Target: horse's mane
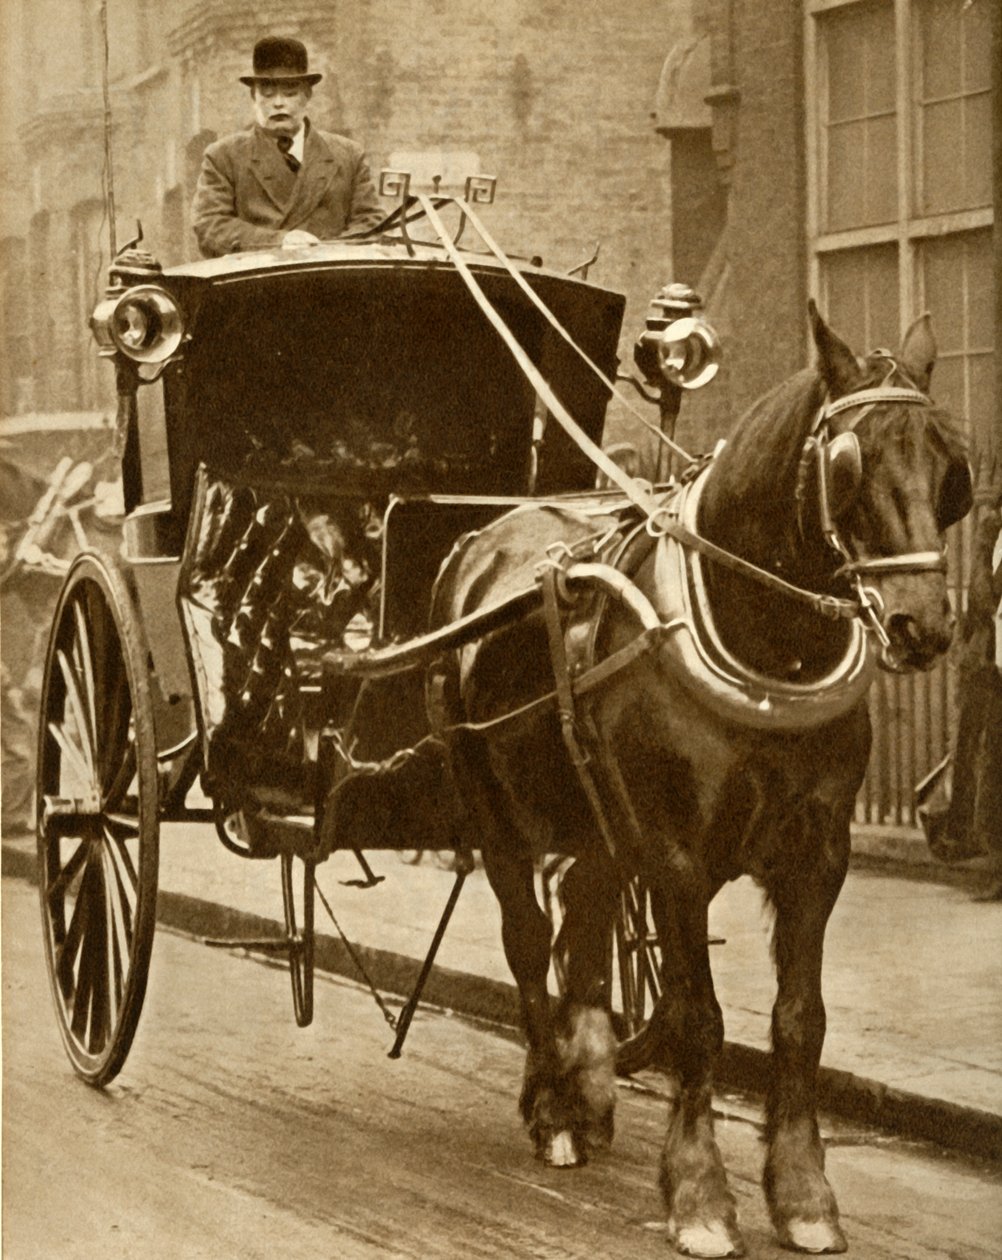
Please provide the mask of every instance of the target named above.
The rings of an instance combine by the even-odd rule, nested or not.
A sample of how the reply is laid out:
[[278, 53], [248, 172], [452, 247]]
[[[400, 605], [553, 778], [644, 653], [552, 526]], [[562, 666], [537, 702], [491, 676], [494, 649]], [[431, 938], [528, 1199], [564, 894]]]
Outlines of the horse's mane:
[[804, 444], [825, 394], [824, 382], [814, 369], [806, 369], [785, 380], [761, 397], [743, 414], [716, 460], [703, 498], [703, 518], [713, 520], [712, 534], [736, 542], [735, 533], [743, 538], [742, 554], [763, 559], [766, 535], [774, 540], [778, 512], [788, 511], [791, 530], [794, 526], [797, 483]]

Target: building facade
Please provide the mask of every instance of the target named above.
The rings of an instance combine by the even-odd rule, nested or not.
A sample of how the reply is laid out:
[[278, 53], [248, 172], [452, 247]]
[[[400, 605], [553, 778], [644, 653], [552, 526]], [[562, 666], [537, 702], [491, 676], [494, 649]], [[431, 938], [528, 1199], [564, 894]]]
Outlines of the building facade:
[[144, 0], [8, 0], [2, 7], [4, 74], [0, 107], [10, 123], [0, 144], [6, 169], [23, 173], [3, 190], [0, 266], [4, 283], [2, 413], [65, 411], [108, 405], [108, 375], [92, 354], [85, 321], [104, 282], [109, 250], [108, 189], [113, 185], [117, 245], [129, 240], [141, 220], [145, 244], [166, 266], [197, 255], [190, 224], [190, 204], [205, 144], [250, 122], [250, 96], [237, 77], [247, 71], [255, 38], [266, 32], [297, 34], [310, 47], [311, 66], [326, 75], [315, 92], [310, 115], [318, 126], [352, 135], [365, 144], [373, 172], [388, 167], [411, 170], [415, 187], [459, 191], [471, 173], [497, 176], [497, 201], [486, 214], [491, 232], [513, 254], [542, 255], [546, 266], [568, 271], [600, 251], [590, 275], [629, 297], [627, 352], [652, 294], [672, 277], [669, 148], [651, 125], [651, 109], [665, 51], [689, 26], [689, 0], [641, 0], [626, 14], [601, 0], [470, 0], [459, 23], [446, 0], [416, 0], [403, 8], [386, 0], [247, 5], [236, 0], [209, 0], [168, 7]]

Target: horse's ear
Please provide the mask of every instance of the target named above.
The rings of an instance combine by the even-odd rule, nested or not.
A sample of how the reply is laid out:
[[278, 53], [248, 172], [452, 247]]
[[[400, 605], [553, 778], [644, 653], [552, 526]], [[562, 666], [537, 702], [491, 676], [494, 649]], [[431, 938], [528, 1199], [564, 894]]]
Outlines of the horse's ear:
[[851, 392], [858, 384], [861, 374], [857, 361], [851, 350], [829, 327], [820, 314], [812, 298], [808, 304], [813, 336], [819, 357], [819, 369], [827, 385], [831, 397], [836, 398]]
[[918, 388], [924, 392], [928, 391], [932, 372], [937, 356], [937, 348], [930, 315], [927, 311], [912, 323], [905, 334], [898, 357], [901, 365]]

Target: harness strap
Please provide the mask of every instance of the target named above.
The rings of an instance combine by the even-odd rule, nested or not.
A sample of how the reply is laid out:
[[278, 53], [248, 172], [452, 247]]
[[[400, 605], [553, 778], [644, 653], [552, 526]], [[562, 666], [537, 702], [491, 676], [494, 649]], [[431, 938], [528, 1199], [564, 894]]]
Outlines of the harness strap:
[[551, 564], [541, 574], [544, 614], [555, 681], [558, 716], [565, 745], [586, 796], [606, 848], [611, 858], [616, 858], [616, 843], [600, 793], [591, 768], [591, 757], [581, 741], [575, 716], [574, 693], [559, 606], [558, 581], [560, 570]]
[[907, 402], [928, 405], [932, 402], [927, 394], [913, 388], [884, 385], [855, 391], [833, 401], [827, 401], [820, 410], [814, 426], [814, 432], [833, 415], [859, 407], [869, 407], [884, 402]]
[[647, 529], [654, 537], [665, 536], [693, 549], [722, 566], [780, 592], [787, 597], [809, 605], [823, 616], [833, 619], [856, 617], [859, 611], [858, 602], [801, 588], [718, 546], [684, 526], [673, 517], [668, 507], [661, 507], [655, 515], [649, 518]]

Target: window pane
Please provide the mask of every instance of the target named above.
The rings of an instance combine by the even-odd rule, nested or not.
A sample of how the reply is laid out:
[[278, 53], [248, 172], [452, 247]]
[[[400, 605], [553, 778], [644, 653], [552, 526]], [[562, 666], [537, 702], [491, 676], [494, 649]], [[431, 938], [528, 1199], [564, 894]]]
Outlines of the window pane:
[[931, 313], [935, 323], [937, 342], [941, 353], [958, 353], [963, 347], [964, 306], [963, 283], [963, 253], [961, 237], [954, 237], [925, 243], [921, 251], [923, 278], [924, 305]]
[[942, 357], [936, 371], [936, 397], [960, 415], [968, 418], [975, 443], [984, 451], [988, 442], [993, 403], [992, 348], [994, 302], [991, 230], [986, 230], [927, 240], [920, 244], [918, 257], [925, 304], [932, 314]]
[[847, 14], [839, 14], [824, 23], [829, 86], [828, 109], [828, 121], [833, 124], [843, 120], [859, 118], [864, 112], [865, 84], [865, 66], [859, 51], [859, 36], [857, 23], [846, 20]]
[[943, 406], [948, 408], [961, 418], [965, 413], [963, 359], [958, 356], [947, 358], [940, 357], [935, 366], [933, 378], [933, 397]]
[[865, 221], [864, 200], [864, 180], [860, 178], [859, 157], [862, 151], [865, 124], [860, 122], [842, 124], [829, 130], [828, 158], [828, 230], [838, 230], [858, 225]]
[[926, 0], [919, 8], [919, 25], [923, 73], [921, 79], [923, 100], [928, 100], [955, 94], [961, 89], [961, 74], [962, 24], [960, 18], [961, 5], [955, 0]]
[[958, 169], [958, 157], [962, 154], [963, 104], [959, 98], [925, 106], [922, 112], [922, 171], [924, 191], [921, 207], [922, 214], [942, 213], [963, 204], [963, 168]]
[[864, 35], [863, 57], [866, 71], [866, 112], [871, 115], [883, 112], [893, 112], [895, 108], [895, 39], [893, 6], [889, 4], [862, 6], [861, 19]]
[[985, 92], [965, 99], [963, 131], [964, 141], [965, 185], [964, 206], [969, 207], [989, 206], [992, 202], [992, 168], [991, 145], [992, 130], [990, 93]]
[[892, 347], [898, 344], [900, 323], [898, 310], [897, 251], [893, 244], [826, 254], [821, 261], [822, 294], [826, 317], [855, 350], [862, 351], [879, 346]]
[[821, 113], [825, 126], [822, 142], [824, 186], [827, 190], [825, 230], [834, 231], [891, 222], [897, 215], [894, 9], [890, 2], [846, 6], [819, 18], [818, 29], [826, 70], [826, 96]]
[[969, 341], [973, 350], [990, 348], [993, 340], [994, 310], [994, 276], [992, 232], [986, 229], [970, 234], [966, 239], [967, 268], [970, 274], [968, 285], [968, 315]]
[[864, 222], [868, 225], [892, 222], [898, 217], [897, 196], [896, 118], [890, 115], [867, 122], [866, 143], [865, 178], [866, 212]]
[[991, 205], [990, 49], [992, 43], [988, 3], [963, 4], [955, 0], [926, 0], [918, 9], [919, 51], [918, 123], [920, 130], [920, 162], [917, 174], [919, 213], [932, 214]]
[[984, 454], [993, 449], [991, 422], [993, 411], [994, 383], [994, 356], [990, 354], [977, 354], [970, 359], [969, 369], [969, 398], [967, 411], [972, 443], [978, 453]]
[[963, 89], [969, 92], [990, 88], [991, 80], [991, 61], [992, 39], [989, 4], [980, 1], [963, 7], [962, 13], [964, 38]]

